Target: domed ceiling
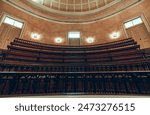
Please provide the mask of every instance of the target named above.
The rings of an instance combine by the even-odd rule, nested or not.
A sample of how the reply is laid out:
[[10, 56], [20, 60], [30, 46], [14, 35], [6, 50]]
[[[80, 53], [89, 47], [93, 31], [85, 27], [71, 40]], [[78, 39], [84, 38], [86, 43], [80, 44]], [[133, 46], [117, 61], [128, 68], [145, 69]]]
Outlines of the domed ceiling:
[[109, 5], [107, 4], [111, 5], [116, 3], [120, 1], [121, 0], [32, 0], [32, 1], [43, 5], [49, 8], [54, 9], [59, 11], [72, 12], [82, 12], [89, 11], [103, 7]]
[[17, 8], [18, 8], [33, 15], [35, 15], [39, 17], [44, 19], [58, 22], [69, 23], [76, 23], [93, 22], [103, 19], [116, 14], [126, 9], [127, 8], [140, 2], [144, 0], [2, 0], [4, 1], [10, 4], [11, 4]]

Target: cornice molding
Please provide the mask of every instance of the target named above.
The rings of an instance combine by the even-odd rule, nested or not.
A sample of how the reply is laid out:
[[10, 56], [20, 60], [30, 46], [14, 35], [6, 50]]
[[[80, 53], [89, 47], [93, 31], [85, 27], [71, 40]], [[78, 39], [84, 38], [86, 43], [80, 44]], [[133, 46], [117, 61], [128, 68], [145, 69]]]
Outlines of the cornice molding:
[[[70, 14], [69, 16], [69, 12], [68, 15], [66, 15], [62, 13], [61, 14], [62, 18], [58, 18], [57, 15], [59, 15], [60, 14], [55, 14], [57, 16], [46, 15], [43, 13], [41, 13], [37, 11], [31, 10], [33, 9], [28, 9], [27, 7], [21, 6], [19, 2], [16, 2], [16, 0], [1, 0], [4, 2], [22, 11], [38, 18], [49, 21], [56, 23], [71, 24], [84, 24], [95, 23], [95, 22], [103, 20], [109, 18], [118, 14], [126, 10], [127, 9], [128, 9], [135, 6], [136, 5], [137, 5], [144, 1], [145, 0], [133, 0], [133, 2], [127, 5], [123, 5], [125, 6], [120, 9], [115, 10], [117, 9], [114, 10], [116, 11], [106, 14], [107, 15], [102, 15], [98, 16], [96, 12], [96, 14], [97, 15], [95, 18], [94, 15], [95, 15], [94, 13], [92, 13], [93, 17], [91, 16], [89, 17], [91, 18], [84, 17], [88, 15], [80, 15], [82, 14], [74, 16], [73, 17], [72, 19]], [[82, 18], [78, 18], [79, 15]], [[49, 12], [50, 14], [52, 13], [50, 12]], [[43, 9], [42, 11], [44, 11]]]

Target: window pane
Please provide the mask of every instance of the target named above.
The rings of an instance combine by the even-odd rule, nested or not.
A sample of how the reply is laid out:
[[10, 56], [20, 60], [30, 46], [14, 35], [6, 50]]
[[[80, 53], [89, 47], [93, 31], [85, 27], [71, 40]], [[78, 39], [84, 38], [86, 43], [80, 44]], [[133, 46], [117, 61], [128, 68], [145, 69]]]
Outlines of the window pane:
[[4, 20], [4, 23], [12, 25], [14, 24], [14, 20], [8, 17], [7, 16]]
[[39, 4], [43, 4], [43, 0], [33, 0], [31, 1], [35, 2]]
[[80, 38], [80, 32], [68, 32], [68, 38]]
[[15, 20], [14, 26], [20, 28], [24, 27], [23, 26], [23, 23], [16, 21]]
[[138, 19], [133, 20], [133, 24], [135, 25], [140, 24], [142, 23], [142, 19], [140, 18], [136, 18]]
[[133, 25], [132, 21], [125, 23], [125, 28], [129, 28], [133, 26]]

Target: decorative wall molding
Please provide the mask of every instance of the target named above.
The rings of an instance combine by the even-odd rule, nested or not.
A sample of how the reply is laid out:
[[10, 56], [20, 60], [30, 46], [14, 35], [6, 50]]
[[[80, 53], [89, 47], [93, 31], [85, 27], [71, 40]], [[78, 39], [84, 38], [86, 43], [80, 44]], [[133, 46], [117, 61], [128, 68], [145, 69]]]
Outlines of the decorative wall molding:
[[[84, 12], [80, 12], [82, 13], [76, 12], [75, 14], [68, 12], [63, 13], [62, 11], [58, 12], [57, 10], [57, 12], [51, 9], [44, 9], [42, 8], [43, 6], [31, 3], [31, 2], [18, 0], [1, 0], [8, 4], [18, 9], [31, 15], [48, 21], [60, 23], [71, 24], [78, 24], [76, 23], [84, 24], [93, 23], [97, 21], [100, 21], [111, 17], [120, 13], [129, 8], [139, 4], [140, 3], [144, 1], [145, 0], [127, 0], [129, 2], [126, 2], [126, 0], [122, 0], [121, 1], [114, 4], [110, 7], [110, 6], [106, 8], [108, 10], [101, 9], [96, 9], [94, 12], [90, 11]], [[97, 11], [99, 10], [99, 12]], [[93, 12], [91, 13], [89, 12]]]

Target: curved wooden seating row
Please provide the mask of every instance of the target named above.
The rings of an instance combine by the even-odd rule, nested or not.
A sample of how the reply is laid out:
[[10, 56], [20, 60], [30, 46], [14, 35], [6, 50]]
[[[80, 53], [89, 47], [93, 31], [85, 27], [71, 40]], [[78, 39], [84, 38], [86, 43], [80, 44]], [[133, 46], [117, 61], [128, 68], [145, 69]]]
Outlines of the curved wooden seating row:
[[[78, 47], [72, 46], [66, 46], [54, 45], [46, 44], [35, 42], [30, 41], [16, 38], [13, 43], [10, 44], [14, 44], [27, 46], [39, 48], [45, 48], [43, 49], [48, 48], [48, 49], [52, 48], [56, 50], [58, 49], [58, 50], [62, 50], [66, 49], [67, 50], [71, 49], [72, 52], [74, 50], [87, 49], [88, 51], [94, 48], [96, 49], [96, 48], [100, 49], [104, 48], [108, 49], [106, 48], [118, 47], [123, 46], [127, 44], [131, 44], [132, 42], [132, 44], [137, 43], [131, 38], [125, 39], [114, 42], [107, 43], [103, 44], [94, 45], [86, 46], [76, 46]], [[61, 49], [60, 48], [61, 46]]]
[[146, 71], [150, 70], [150, 60], [148, 59], [138, 59], [140, 60], [121, 61], [115, 62], [111, 62], [100, 64], [99, 63], [87, 64], [86, 63], [74, 64], [66, 63], [68, 64], [58, 63], [42, 63], [42, 64], [34, 62], [24, 62], [16, 61], [10, 60], [12, 61], [5, 60], [1, 62], [0, 63], [0, 71], [20, 71], [37, 72], [88, 72], [93, 71], [97, 72], [108, 71], [143, 71], [141, 70]]
[[132, 94], [137, 95], [135, 94], [150, 95], [150, 80], [149, 76], [150, 70], [150, 59], [145, 56], [141, 51], [139, 47], [141, 47], [132, 39], [128, 39], [122, 40], [115, 42], [93, 46], [72, 47], [66, 46], [58, 46], [38, 43], [20, 39], [16, 39], [8, 46], [8, 50], [0, 50], [0, 95], [12, 95], [29, 95], [48, 94], [52, 95], [77, 94], [90, 94], [94, 95], [98, 94], [114, 94], [124, 94], [122, 95]]
[[13, 71], [55, 71], [62, 71], [60, 72], [67, 71], [118, 71], [139, 70], [149, 70], [149, 60], [144, 59], [144, 58], [139, 49], [140, 46], [132, 39], [130, 38], [131, 39], [120, 40], [120, 41], [104, 44], [93, 46], [72, 47], [66, 46], [58, 46], [43, 44], [38, 43], [20, 39], [16, 39], [8, 46], [8, 50], [2, 50], [2, 55], [0, 63], [1, 66], [0, 71], [6, 71], [4, 70]]
[[149, 72], [138, 72], [134, 71], [128, 72], [122, 72], [116, 71], [118, 72], [103, 72], [99, 73], [97, 72], [93, 72], [87, 73], [89, 72], [69, 73], [57, 73], [49, 73], [43, 72], [45, 73], [35, 72], [17, 72], [3, 73], [3, 71], [0, 75], [0, 95], [6, 96], [31, 95], [83, 95], [114, 95], [118, 95], [116, 94], [123, 95], [149, 95], [150, 93], [150, 83]]

